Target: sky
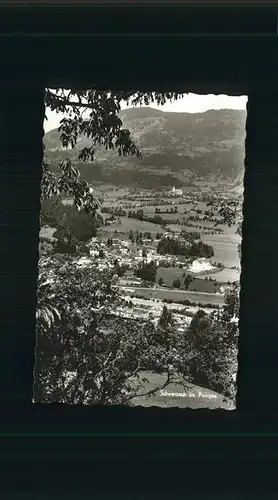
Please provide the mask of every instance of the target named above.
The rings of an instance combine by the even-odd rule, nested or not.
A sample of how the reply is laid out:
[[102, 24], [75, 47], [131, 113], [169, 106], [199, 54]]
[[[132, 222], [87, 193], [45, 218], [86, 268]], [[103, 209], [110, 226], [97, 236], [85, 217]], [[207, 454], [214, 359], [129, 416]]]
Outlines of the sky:
[[[197, 113], [206, 111], [210, 109], [233, 109], [246, 110], [247, 96], [238, 96], [216, 95], [212, 94], [202, 95], [189, 93], [184, 95], [184, 97], [174, 102], [167, 102], [162, 106], [152, 104], [151, 107], [164, 111], [179, 112]], [[46, 115], [48, 119], [44, 123], [44, 128], [45, 132], [58, 127], [60, 121], [63, 116], [62, 114], [58, 114], [54, 111], [46, 110]], [[127, 106], [123, 106], [122, 110]]]

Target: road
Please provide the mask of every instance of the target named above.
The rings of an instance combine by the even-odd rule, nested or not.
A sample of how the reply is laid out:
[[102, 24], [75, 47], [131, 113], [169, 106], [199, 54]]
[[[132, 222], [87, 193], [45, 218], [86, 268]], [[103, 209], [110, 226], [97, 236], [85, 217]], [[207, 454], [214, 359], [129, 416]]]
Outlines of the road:
[[198, 303], [218, 305], [222, 306], [224, 303], [224, 294], [209, 293], [203, 292], [197, 292], [191, 291], [170, 289], [156, 288], [132, 287], [122, 286], [121, 289], [131, 294], [135, 294], [140, 297], [149, 298], [160, 299], [162, 300], [166, 298], [174, 300], [188, 300], [198, 304]]

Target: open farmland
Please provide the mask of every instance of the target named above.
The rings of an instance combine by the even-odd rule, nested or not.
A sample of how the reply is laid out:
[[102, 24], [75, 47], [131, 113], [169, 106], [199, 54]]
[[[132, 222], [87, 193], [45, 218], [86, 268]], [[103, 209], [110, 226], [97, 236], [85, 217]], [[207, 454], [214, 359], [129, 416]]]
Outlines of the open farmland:
[[203, 236], [203, 241], [207, 244], [213, 246], [214, 251], [214, 255], [213, 260], [222, 263], [226, 267], [234, 267], [232, 266], [240, 267], [240, 260], [238, 252], [238, 245], [241, 240], [240, 236], [235, 234], [231, 235], [223, 234], [225, 235], [219, 234], [221, 235], [213, 235]]
[[223, 294], [195, 292], [187, 291], [175, 290], [171, 290], [160, 288], [146, 288], [140, 287], [136, 288], [126, 287], [121, 288], [126, 291], [131, 295], [133, 295], [144, 298], [150, 298], [163, 300], [164, 299], [169, 299], [175, 301], [184, 301], [188, 300], [195, 303], [210, 304], [214, 306], [223, 306], [224, 302], [224, 296]]
[[172, 284], [175, 279], [179, 279], [181, 281], [185, 279], [182, 276], [184, 272], [183, 269], [178, 268], [171, 268], [173, 267], [167, 268], [163, 267], [159, 267], [157, 270], [156, 281], [157, 279], [157, 283], [161, 277], [162, 278], [165, 285], [170, 286], [172, 286]]
[[155, 224], [145, 221], [141, 221], [136, 219], [132, 219], [127, 217], [119, 217], [121, 222], [117, 222], [109, 226], [105, 227], [105, 231], [112, 232], [112, 234], [115, 230], [118, 232], [127, 232], [127, 234], [130, 230], [135, 231], [144, 232], [150, 232], [154, 234], [159, 233], [157, 232], [162, 232], [161, 225]]
[[232, 269], [226, 268], [216, 273], [208, 274], [207, 273], [207, 277], [210, 278], [214, 279], [218, 282], [224, 283], [231, 282], [239, 281], [241, 271], [236, 269]]
[[[161, 277], [165, 285], [172, 286], [174, 280], [179, 279], [181, 283], [181, 289], [185, 288], [184, 287], [184, 279], [183, 275], [184, 271], [179, 268], [166, 268], [160, 267], [157, 271], [156, 281], [158, 282]], [[200, 292], [211, 293], [220, 292], [220, 288], [217, 284], [212, 281], [207, 280], [198, 278], [192, 277], [193, 281], [189, 284], [188, 291], [196, 291]], [[212, 278], [215, 276], [211, 273]]]

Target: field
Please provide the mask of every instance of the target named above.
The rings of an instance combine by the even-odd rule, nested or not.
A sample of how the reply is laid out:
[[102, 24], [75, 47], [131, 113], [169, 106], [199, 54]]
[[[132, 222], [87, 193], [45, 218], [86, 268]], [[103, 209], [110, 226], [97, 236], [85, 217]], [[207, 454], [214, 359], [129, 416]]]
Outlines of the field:
[[229, 233], [226, 232], [225, 234], [217, 234], [204, 236], [203, 239], [211, 242], [211, 244], [216, 243], [220, 243], [228, 245], [233, 245], [237, 246], [240, 242], [241, 241], [241, 237], [233, 232]]
[[[171, 407], [198, 409], [202, 408], [215, 409], [220, 408], [228, 410], [233, 410], [235, 407], [232, 401], [225, 402], [224, 397], [216, 392], [191, 384], [184, 385], [176, 383], [172, 383], [164, 389], [151, 396], [138, 397], [133, 399], [133, 405], [146, 407], [148, 406]], [[151, 372], [140, 372], [140, 378], [146, 378], [147, 382], [142, 382], [142, 388], [141, 393], [151, 390], [157, 387], [161, 387], [166, 381], [166, 374], [158, 374]]]
[[183, 301], [188, 300], [197, 304], [199, 303], [206, 304], [212, 304], [213, 306], [224, 305], [224, 295], [207, 293], [186, 291], [174, 290], [169, 290], [161, 288], [156, 289], [140, 288], [133, 289], [131, 286], [126, 289], [127, 292], [129, 289], [129, 293], [143, 298], [164, 299], [169, 299], [175, 301]]
[[[201, 233], [202, 234], [207, 231], [212, 231], [215, 225], [213, 222], [207, 221], [199, 221], [195, 222], [190, 222], [191, 226], [188, 226], [185, 221], [185, 223], [181, 225], [175, 224], [168, 224], [167, 226], [170, 230], [177, 231], [184, 230], [190, 232], [196, 231]], [[171, 217], [172, 220], [175, 217]]]
[[120, 217], [121, 223], [118, 222], [110, 226], [106, 226], [103, 231], [112, 233], [116, 230], [118, 232], [127, 232], [127, 233], [131, 230], [136, 232], [137, 231], [144, 233], [145, 232], [150, 232], [154, 234], [162, 231], [162, 230], [160, 225], [151, 223], [146, 221], [142, 221], [126, 217]]
[[100, 194], [105, 193], [107, 199], [111, 198], [109, 199], [119, 198], [128, 194], [129, 190], [128, 188], [124, 188], [116, 187], [115, 186], [111, 184], [107, 185], [105, 184], [101, 184], [97, 190], [97, 193]]
[[[202, 238], [205, 243], [213, 246], [214, 251], [214, 255], [212, 259], [213, 261], [220, 262], [226, 267], [234, 267], [232, 266], [240, 267], [240, 259], [238, 253], [238, 243], [230, 242], [228, 240], [228, 235], [213, 235], [205, 236]], [[240, 242], [240, 236], [239, 239]]]
[[[184, 271], [179, 268], [161, 268], [163, 267], [159, 268], [158, 267], [156, 281], [158, 282], [159, 278], [162, 278], [165, 285], [172, 286], [173, 280], [178, 279], [181, 281], [181, 288], [185, 288], [183, 286], [184, 279], [182, 275]], [[220, 287], [216, 284], [211, 281], [203, 279], [193, 277], [193, 283], [192, 281], [187, 289], [191, 291], [195, 290], [199, 292], [203, 292], [210, 293], [220, 292]], [[211, 276], [214, 277], [213, 273]], [[218, 274], [216, 272], [215, 276]]]
[[226, 268], [217, 273], [209, 274], [207, 275], [208, 279], [210, 276], [218, 282], [225, 283], [230, 282], [239, 281], [240, 277], [240, 270]]

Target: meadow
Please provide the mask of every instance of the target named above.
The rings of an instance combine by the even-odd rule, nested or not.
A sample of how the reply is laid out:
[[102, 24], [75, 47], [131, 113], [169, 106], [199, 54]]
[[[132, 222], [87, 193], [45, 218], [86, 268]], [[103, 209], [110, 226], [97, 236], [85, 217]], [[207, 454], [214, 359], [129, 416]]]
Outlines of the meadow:
[[143, 288], [137, 288], [131, 291], [131, 288], [129, 293], [135, 296], [145, 298], [162, 299], [169, 299], [175, 301], [183, 301], [188, 300], [197, 304], [199, 303], [206, 304], [211, 304], [214, 306], [223, 306], [224, 302], [224, 295], [213, 293], [198, 292], [194, 292], [182, 290], [170, 290], [161, 288], [157, 289], [149, 288], [151, 289]]
[[145, 232], [149, 232], [155, 235], [157, 233], [162, 231], [160, 225], [151, 223], [146, 221], [142, 221], [126, 217], [119, 217], [121, 223], [117, 222], [110, 226], [106, 226], [104, 230], [113, 234], [115, 230], [118, 232], [125, 232], [129, 233], [130, 230], [144, 233]]
[[232, 269], [226, 268], [217, 273], [207, 274], [208, 279], [210, 277], [214, 279], [218, 282], [224, 283], [231, 282], [239, 281], [240, 279], [240, 275], [241, 271], [236, 269]]
[[[209, 235], [207, 236], [203, 236], [204, 243], [208, 244], [213, 246], [214, 251], [214, 255], [211, 260], [222, 263], [226, 267], [234, 267], [232, 266], [240, 267], [240, 260], [238, 252], [238, 243], [233, 242], [228, 240], [228, 235]], [[237, 236], [236, 234], [232, 236]], [[239, 239], [240, 242], [240, 236]]]
[[[162, 268], [158, 268], [156, 278], [157, 284], [160, 278], [162, 278], [165, 285], [172, 286], [174, 279], [179, 279], [181, 283], [181, 289], [185, 288], [183, 284], [184, 283], [183, 270], [179, 268], [166, 268], [160, 267]], [[188, 288], [189, 291], [196, 291], [200, 292], [211, 293], [220, 292], [220, 286], [213, 282], [213, 281], [192, 277], [193, 279]], [[211, 276], [214, 277], [213, 273]], [[215, 272], [215, 277], [217, 274]]]

